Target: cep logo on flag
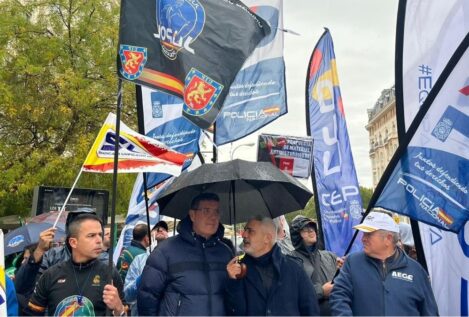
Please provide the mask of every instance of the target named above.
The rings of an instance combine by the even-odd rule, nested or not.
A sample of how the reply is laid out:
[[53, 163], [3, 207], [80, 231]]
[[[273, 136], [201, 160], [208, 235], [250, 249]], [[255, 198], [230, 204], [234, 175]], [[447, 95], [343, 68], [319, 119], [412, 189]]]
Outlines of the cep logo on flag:
[[[313, 154], [314, 158], [314, 177], [316, 184], [318, 200], [318, 216], [320, 216], [323, 229], [326, 249], [340, 255], [345, 253], [348, 244], [354, 234], [353, 227], [360, 222], [362, 209], [362, 202], [348, 135], [337, 70], [332, 38], [330, 32], [326, 29], [312, 53], [307, 74], [307, 130], [314, 140]], [[351, 251], [357, 251], [362, 248], [361, 243], [357, 240]]]

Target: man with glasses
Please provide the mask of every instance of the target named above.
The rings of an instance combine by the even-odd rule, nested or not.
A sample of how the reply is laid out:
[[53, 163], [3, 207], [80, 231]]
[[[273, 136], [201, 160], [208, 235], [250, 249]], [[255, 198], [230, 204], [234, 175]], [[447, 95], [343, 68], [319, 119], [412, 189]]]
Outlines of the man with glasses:
[[180, 222], [177, 235], [168, 239], [154, 250], [148, 259], [142, 274], [137, 297], [138, 314], [145, 316], [177, 315], [190, 316], [198, 315], [213, 316], [220, 316], [225, 315], [225, 308], [223, 300], [223, 290], [228, 277], [225, 270], [226, 265], [233, 256], [231, 249], [221, 241], [224, 233], [224, 228], [220, 223], [219, 197], [212, 193], [203, 193], [193, 199], [191, 205], [188, 216]]
[[330, 297], [331, 310], [333, 315], [350, 316], [354, 315], [361, 316], [367, 315], [382, 316], [438, 316], [438, 310], [427, 273], [419, 264], [404, 253], [397, 245], [399, 238], [399, 226], [388, 214], [377, 212], [370, 212], [363, 222], [354, 228], [363, 232], [363, 251], [350, 254], [347, 258], [338, 277], [334, 280], [335, 284]]
[[291, 239], [296, 250], [291, 253], [302, 260], [304, 270], [312, 282], [319, 302], [320, 316], [330, 316], [331, 314], [328, 300], [333, 287], [332, 280], [338, 268], [343, 264], [343, 260], [337, 257], [334, 253], [319, 249], [317, 243], [317, 224], [312, 220], [303, 216], [299, 215], [292, 220], [290, 228]]

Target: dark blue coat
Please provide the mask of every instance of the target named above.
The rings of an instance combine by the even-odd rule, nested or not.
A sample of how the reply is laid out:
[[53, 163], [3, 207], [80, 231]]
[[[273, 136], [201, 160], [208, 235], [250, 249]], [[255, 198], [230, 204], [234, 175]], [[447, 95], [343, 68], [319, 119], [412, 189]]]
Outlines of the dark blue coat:
[[179, 234], [162, 242], [150, 255], [143, 271], [137, 297], [137, 303], [139, 315], [147, 316], [206, 315], [225, 315], [225, 310], [223, 299], [224, 287], [228, 278], [226, 266], [233, 256], [230, 248], [220, 240], [223, 236], [224, 228], [220, 225], [216, 234], [207, 240], [192, 233], [192, 221], [187, 217], [180, 223]]
[[245, 278], [239, 280], [229, 279], [227, 286], [225, 299], [227, 308], [227, 315], [250, 316], [319, 316], [319, 310], [318, 303], [312, 283], [304, 271], [302, 266], [297, 259], [282, 254], [279, 247], [275, 245], [272, 255], [272, 259], [275, 271], [278, 278], [274, 279], [269, 295], [264, 289], [260, 275], [254, 265], [254, 260], [247, 254], [243, 260], [247, 267], [247, 274]]
[[438, 315], [438, 308], [430, 284], [429, 277], [421, 266], [398, 248], [396, 254], [385, 261], [378, 260], [367, 256], [362, 252], [353, 253], [348, 256], [335, 282], [329, 301], [333, 315], [352, 316], [352, 315], [397, 316], [407, 315], [412, 316], [424, 315], [429, 316]]

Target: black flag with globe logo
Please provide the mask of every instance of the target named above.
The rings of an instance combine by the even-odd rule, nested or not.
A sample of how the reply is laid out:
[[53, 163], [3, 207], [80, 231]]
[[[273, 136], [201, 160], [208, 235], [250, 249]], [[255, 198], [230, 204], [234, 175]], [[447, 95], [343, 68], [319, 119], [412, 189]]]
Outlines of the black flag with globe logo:
[[184, 101], [183, 115], [200, 127], [206, 129], [213, 123], [222, 107], [230, 86], [244, 62], [262, 39], [271, 32], [267, 23], [247, 8], [241, 1], [235, 0], [144, 0], [138, 1], [122, 0], [121, 9], [119, 43], [118, 74], [121, 78], [181, 97]]

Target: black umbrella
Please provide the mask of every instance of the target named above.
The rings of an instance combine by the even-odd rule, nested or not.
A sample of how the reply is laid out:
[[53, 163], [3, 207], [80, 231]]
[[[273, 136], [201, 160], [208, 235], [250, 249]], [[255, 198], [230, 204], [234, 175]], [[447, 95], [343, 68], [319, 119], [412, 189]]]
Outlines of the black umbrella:
[[160, 214], [182, 219], [187, 215], [193, 198], [199, 194], [209, 192], [217, 194], [220, 199], [221, 222], [225, 224], [233, 224], [246, 221], [251, 217], [257, 215], [267, 216], [273, 218], [294, 211], [303, 209], [313, 194], [296, 179], [280, 170], [271, 163], [263, 162], [252, 162], [241, 160], [234, 160], [228, 162], [209, 164], [205, 164], [192, 171], [182, 174], [164, 189], [157, 199], [159, 206]]

